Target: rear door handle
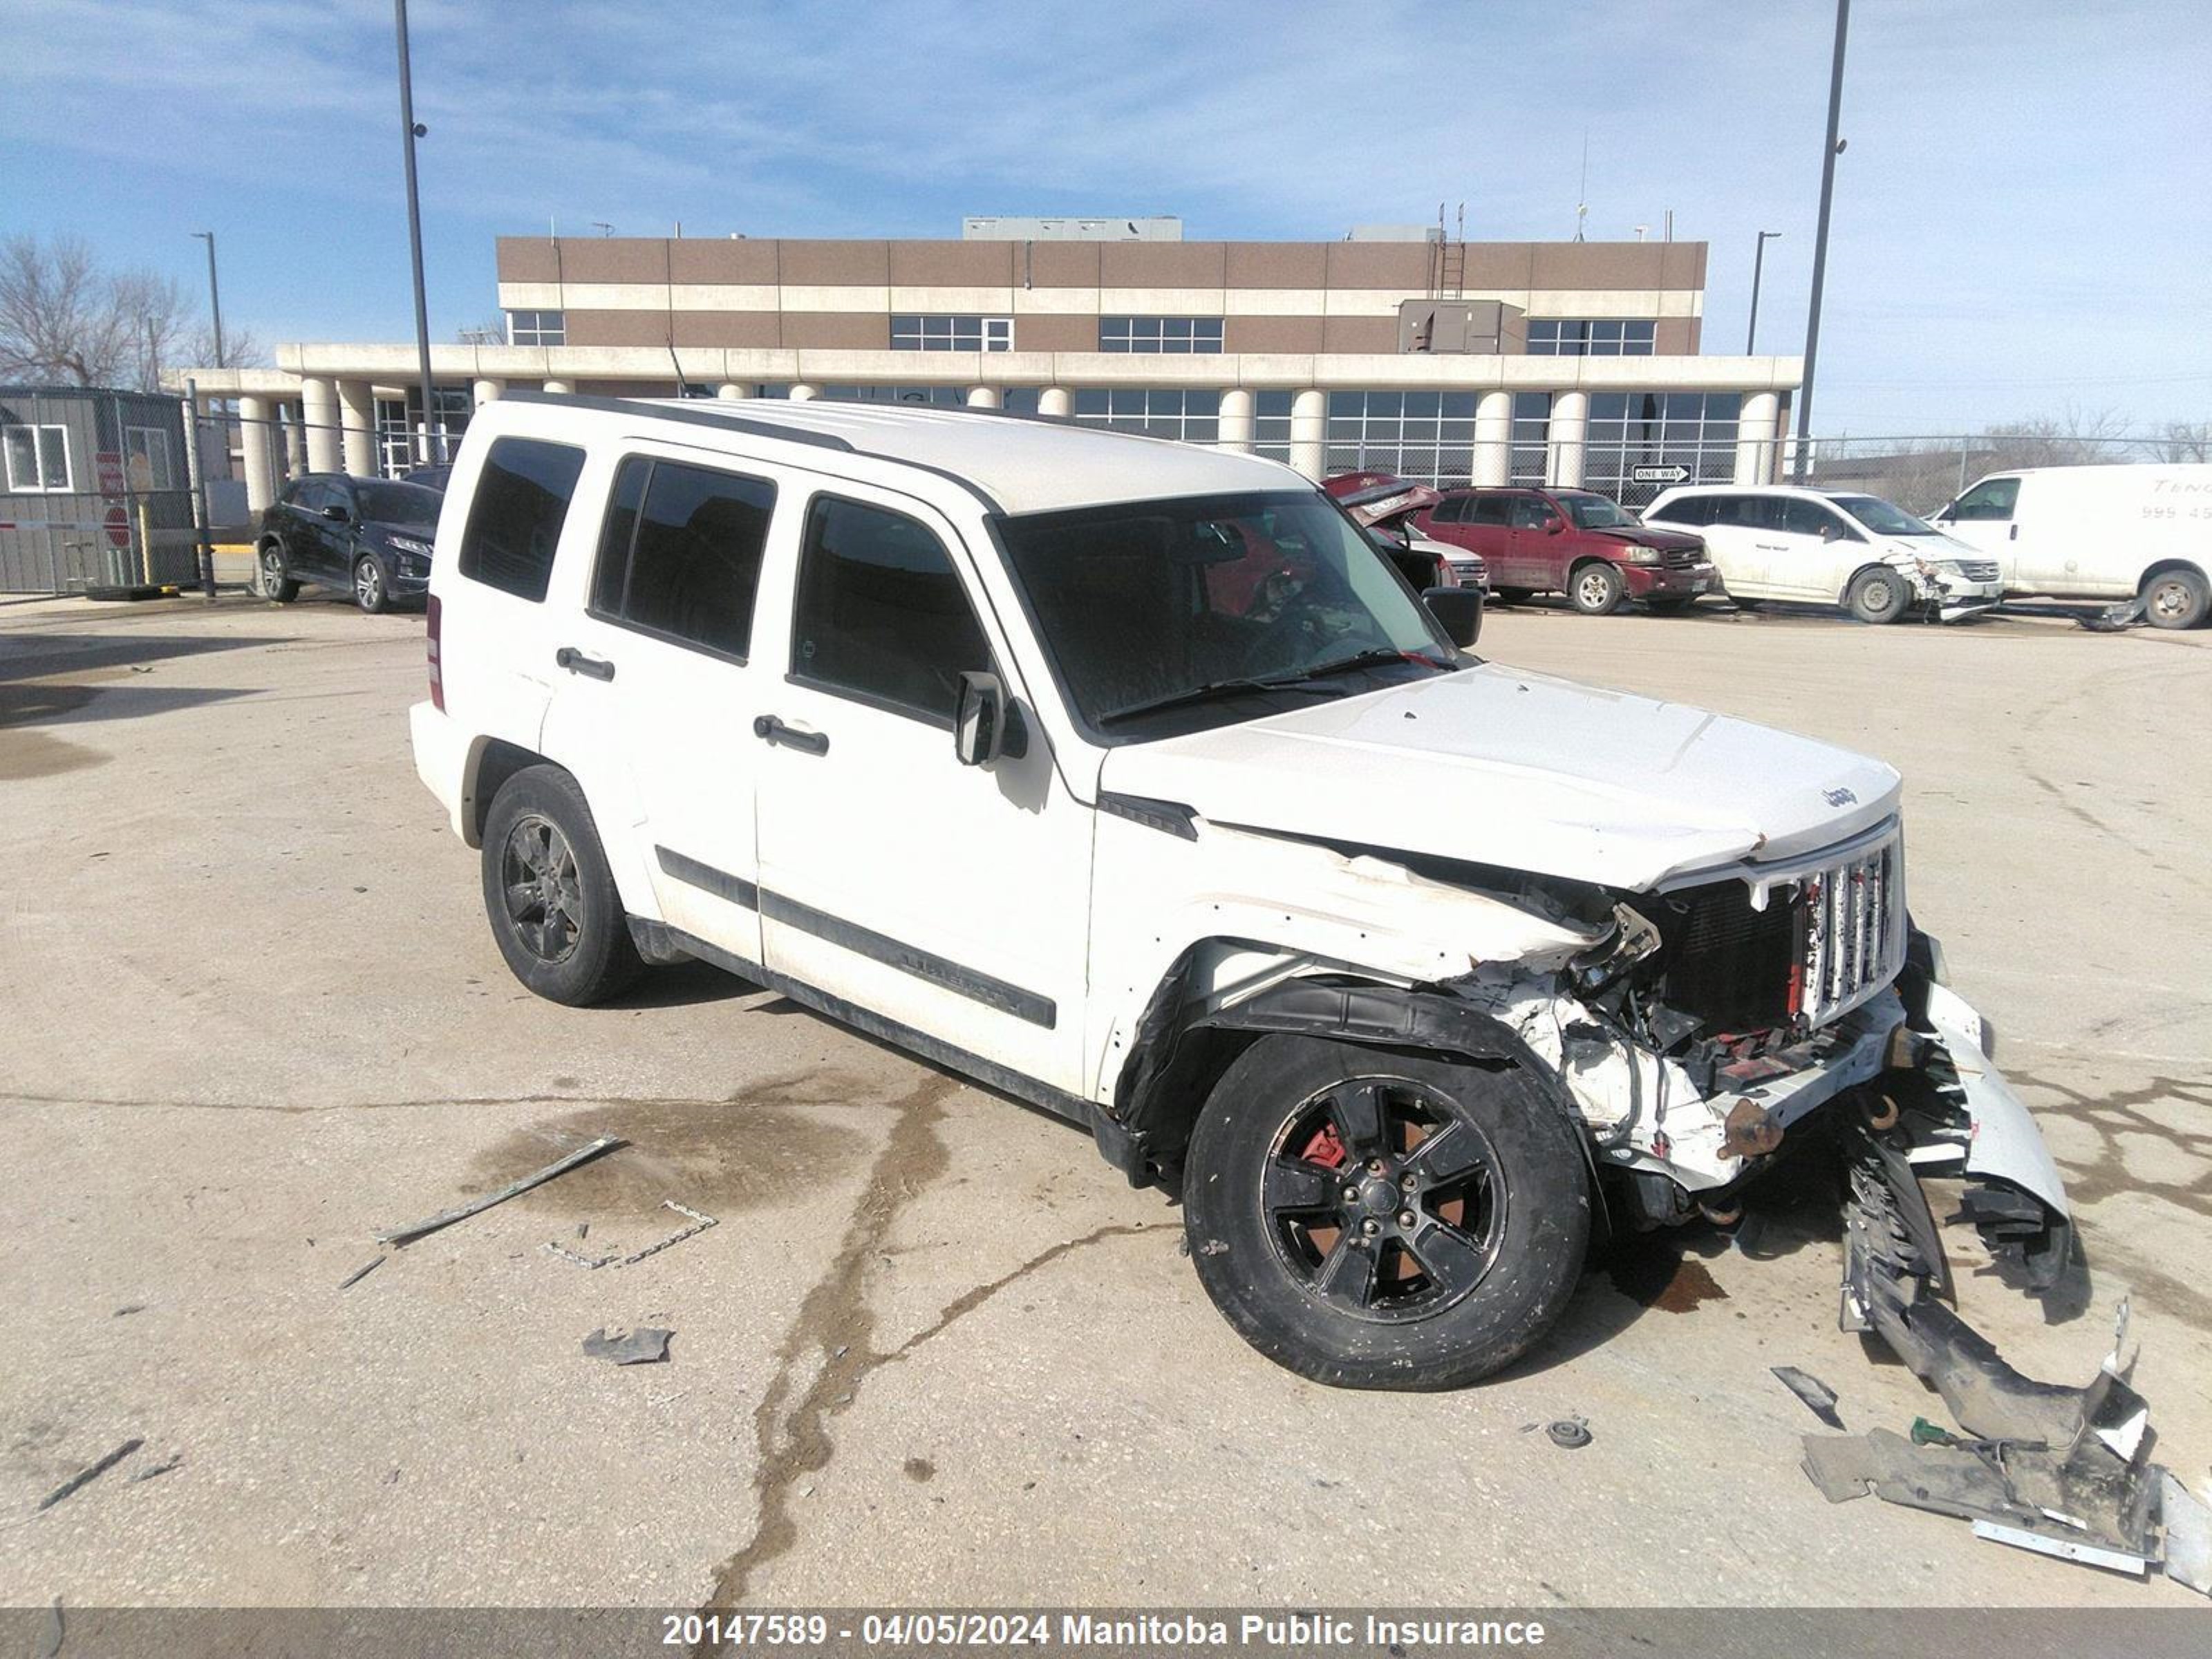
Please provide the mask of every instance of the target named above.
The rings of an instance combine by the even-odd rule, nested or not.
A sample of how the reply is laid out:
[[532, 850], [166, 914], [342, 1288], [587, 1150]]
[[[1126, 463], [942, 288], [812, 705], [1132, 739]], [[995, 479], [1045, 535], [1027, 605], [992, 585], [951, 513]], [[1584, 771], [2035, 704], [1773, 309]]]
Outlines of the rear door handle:
[[556, 665], [570, 672], [603, 681], [611, 681], [615, 676], [615, 665], [609, 660], [592, 657], [572, 647], [564, 646], [556, 650], [555, 659]]
[[753, 727], [755, 735], [774, 745], [785, 745], [814, 755], [825, 755], [830, 744], [826, 734], [799, 730], [790, 726], [773, 715], [760, 715], [754, 720]]

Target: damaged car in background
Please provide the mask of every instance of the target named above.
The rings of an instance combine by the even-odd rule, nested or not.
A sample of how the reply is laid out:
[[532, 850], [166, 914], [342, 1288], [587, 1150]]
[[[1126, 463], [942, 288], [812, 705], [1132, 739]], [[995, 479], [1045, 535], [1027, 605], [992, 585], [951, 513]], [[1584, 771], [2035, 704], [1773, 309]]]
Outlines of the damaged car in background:
[[1336, 1387], [1437, 1390], [1485, 1378], [1543, 1342], [1605, 1235], [1728, 1217], [1787, 1159], [1831, 1171], [1849, 1224], [1844, 1311], [1937, 1389], [2010, 1483], [1993, 1522], [2050, 1546], [2153, 1553], [2166, 1512], [2142, 1413], [2120, 1381], [2071, 1392], [2019, 1378], [1958, 1316], [1920, 1176], [1953, 1174], [1999, 1263], [2030, 1289], [2053, 1285], [2072, 1257], [2069, 1200], [2033, 1117], [1991, 1060], [1988, 1027], [1948, 984], [1942, 951], [1910, 918], [1900, 778], [1881, 762], [1739, 720], [1526, 672], [1477, 656], [1479, 593], [1411, 588], [1330, 497], [1273, 461], [984, 412], [733, 401], [703, 406], [514, 396], [480, 410], [441, 519], [428, 632], [432, 698], [411, 711], [417, 769], [480, 859], [489, 924], [522, 983], [566, 1004], [604, 1000], [653, 963], [698, 957], [1085, 1126], [1127, 1178], [1178, 1190], [1196, 1276], [1235, 1330], [1269, 1359]]

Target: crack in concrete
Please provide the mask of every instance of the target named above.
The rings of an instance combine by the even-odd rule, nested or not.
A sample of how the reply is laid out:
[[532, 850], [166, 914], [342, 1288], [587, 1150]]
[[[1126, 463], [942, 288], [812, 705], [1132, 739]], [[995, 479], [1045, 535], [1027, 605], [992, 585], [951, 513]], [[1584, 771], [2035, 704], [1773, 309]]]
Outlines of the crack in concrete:
[[[870, 1170], [866, 1187], [848, 1220], [836, 1256], [806, 1296], [776, 1354], [777, 1370], [753, 1417], [760, 1462], [752, 1480], [758, 1511], [751, 1536], [720, 1565], [703, 1612], [739, 1607], [758, 1571], [796, 1546], [799, 1531], [791, 1507], [796, 1481], [828, 1468], [837, 1449], [828, 1425], [850, 1406], [872, 1373], [903, 1360], [1008, 1287], [1055, 1261], [1105, 1238], [1145, 1231], [1142, 1224], [1109, 1225], [1055, 1244], [947, 1304], [933, 1322], [894, 1348], [879, 1350], [873, 1343], [878, 1316], [866, 1299], [867, 1273], [898, 1216], [948, 1169], [951, 1157], [939, 1132], [946, 1098], [961, 1085], [958, 1079], [933, 1076], [897, 1103], [892, 1133]], [[818, 1354], [819, 1365], [802, 1388], [799, 1379], [806, 1361]]]

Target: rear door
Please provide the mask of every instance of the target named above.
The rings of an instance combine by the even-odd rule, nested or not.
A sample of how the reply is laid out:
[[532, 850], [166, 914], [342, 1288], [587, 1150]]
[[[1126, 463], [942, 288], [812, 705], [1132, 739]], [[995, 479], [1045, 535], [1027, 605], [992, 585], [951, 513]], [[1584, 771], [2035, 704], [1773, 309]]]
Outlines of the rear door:
[[1757, 494], [1717, 494], [1704, 499], [1699, 509], [1705, 518], [1699, 529], [1728, 593], [1735, 598], [1762, 599], [1778, 596], [1771, 582], [1770, 565], [1775, 546], [1768, 533], [1768, 520], [1777, 511], [1774, 498]]
[[1565, 531], [1553, 534], [1546, 527], [1561, 516], [1547, 499], [1532, 492], [1515, 492], [1508, 503], [1510, 544], [1509, 562], [1514, 572], [1513, 586], [1536, 591], [1564, 589], [1566, 576], [1558, 556], [1565, 543]]
[[1940, 515], [1935, 522], [1950, 535], [1998, 562], [2008, 589], [2021, 592], [2045, 591], [2031, 586], [2027, 571], [2022, 568], [2016, 513], [2023, 480], [2019, 475], [2003, 475], [1978, 481]]
[[1011, 695], [1034, 709], [972, 562], [996, 552], [969, 545], [936, 508], [906, 494], [849, 481], [825, 482], [808, 506], [788, 595], [772, 601], [792, 623], [782, 679], [759, 683], [751, 708], [762, 773], [759, 810], [763, 946], [767, 965], [900, 1026], [1064, 1090], [1081, 1089], [1092, 811], [1069, 793], [1035, 716], [1028, 720], [1024, 752], [987, 766], [962, 766], [954, 751], [953, 713], [959, 675], [970, 670], [997, 673]]

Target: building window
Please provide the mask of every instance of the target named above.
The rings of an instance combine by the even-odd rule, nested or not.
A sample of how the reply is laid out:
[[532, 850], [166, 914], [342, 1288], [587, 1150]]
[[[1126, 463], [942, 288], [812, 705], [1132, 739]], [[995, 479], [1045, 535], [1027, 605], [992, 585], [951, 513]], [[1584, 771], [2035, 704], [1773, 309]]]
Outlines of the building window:
[[1613, 356], [1655, 355], [1656, 326], [1653, 322], [1620, 319], [1530, 319], [1527, 325], [1527, 350], [1529, 355]]
[[1258, 391], [1255, 395], [1253, 453], [1288, 464], [1291, 458], [1291, 414], [1295, 394], [1288, 391]]
[[894, 315], [890, 319], [890, 346], [893, 350], [1002, 352], [1012, 349], [1012, 321], [1011, 318], [952, 315]]
[[1073, 401], [1075, 421], [1120, 431], [1208, 445], [1218, 442], [1220, 393], [1212, 390], [1122, 388], [1077, 390]]
[[1547, 440], [1553, 394], [1546, 392], [1515, 392], [1512, 401], [1508, 480], [1510, 483], [1535, 485], [1547, 483]]
[[1476, 396], [1472, 392], [1353, 391], [1328, 393], [1325, 477], [1358, 471], [1385, 471], [1418, 482], [1439, 484], [1463, 483], [1471, 479]]
[[944, 406], [964, 406], [967, 400], [965, 389], [954, 386], [823, 386], [820, 396], [830, 400], [907, 404]]
[[411, 392], [410, 398], [379, 398], [375, 403], [378, 455], [382, 476], [398, 477], [414, 466], [450, 459], [474, 410], [471, 392], [466, 387], [434, 387], [439, 416], [429, 444], [434, 461], [419, 461], [414, 453], [414, 428], [420, 419], [419, 391]]
[[10, 493], [69, 493], [73, 487], [66, 428], [61, 425], [9, 425], [0, 429], [0, 442], [4, 442], [7, 483]]
[[[1653, 392], [1590, 393], [1584, 447], [1583, 484], [1628, 506], [1645, 503], [1672, 483], [1723, 483], [1733, 481], [1741, 394], [1729, 392]], [[1686, 477], [1636, 477], [1638, 468], [1649, 473], [1679, 468]]]
[[126, 427], [124, 431], [126, 478], [132, 491], [165, 491], [177, 488], [167, 432], [159, 428]]
[[1009, 387], [1002, 392], [1000, 407], [1010, 412], [1035, 416], [1041, 412], [1041, 387]]
[[1117, 316], [1099, 319], [1099, 349], [1103, 354], [1217, 354], [1223, 350], [1223, 319], [1218, 317], [1172, 317]]
[[562, 311], [515, 310], [507, 312], [509, 343], [519, 346], [565, 346], [565, 314]]

